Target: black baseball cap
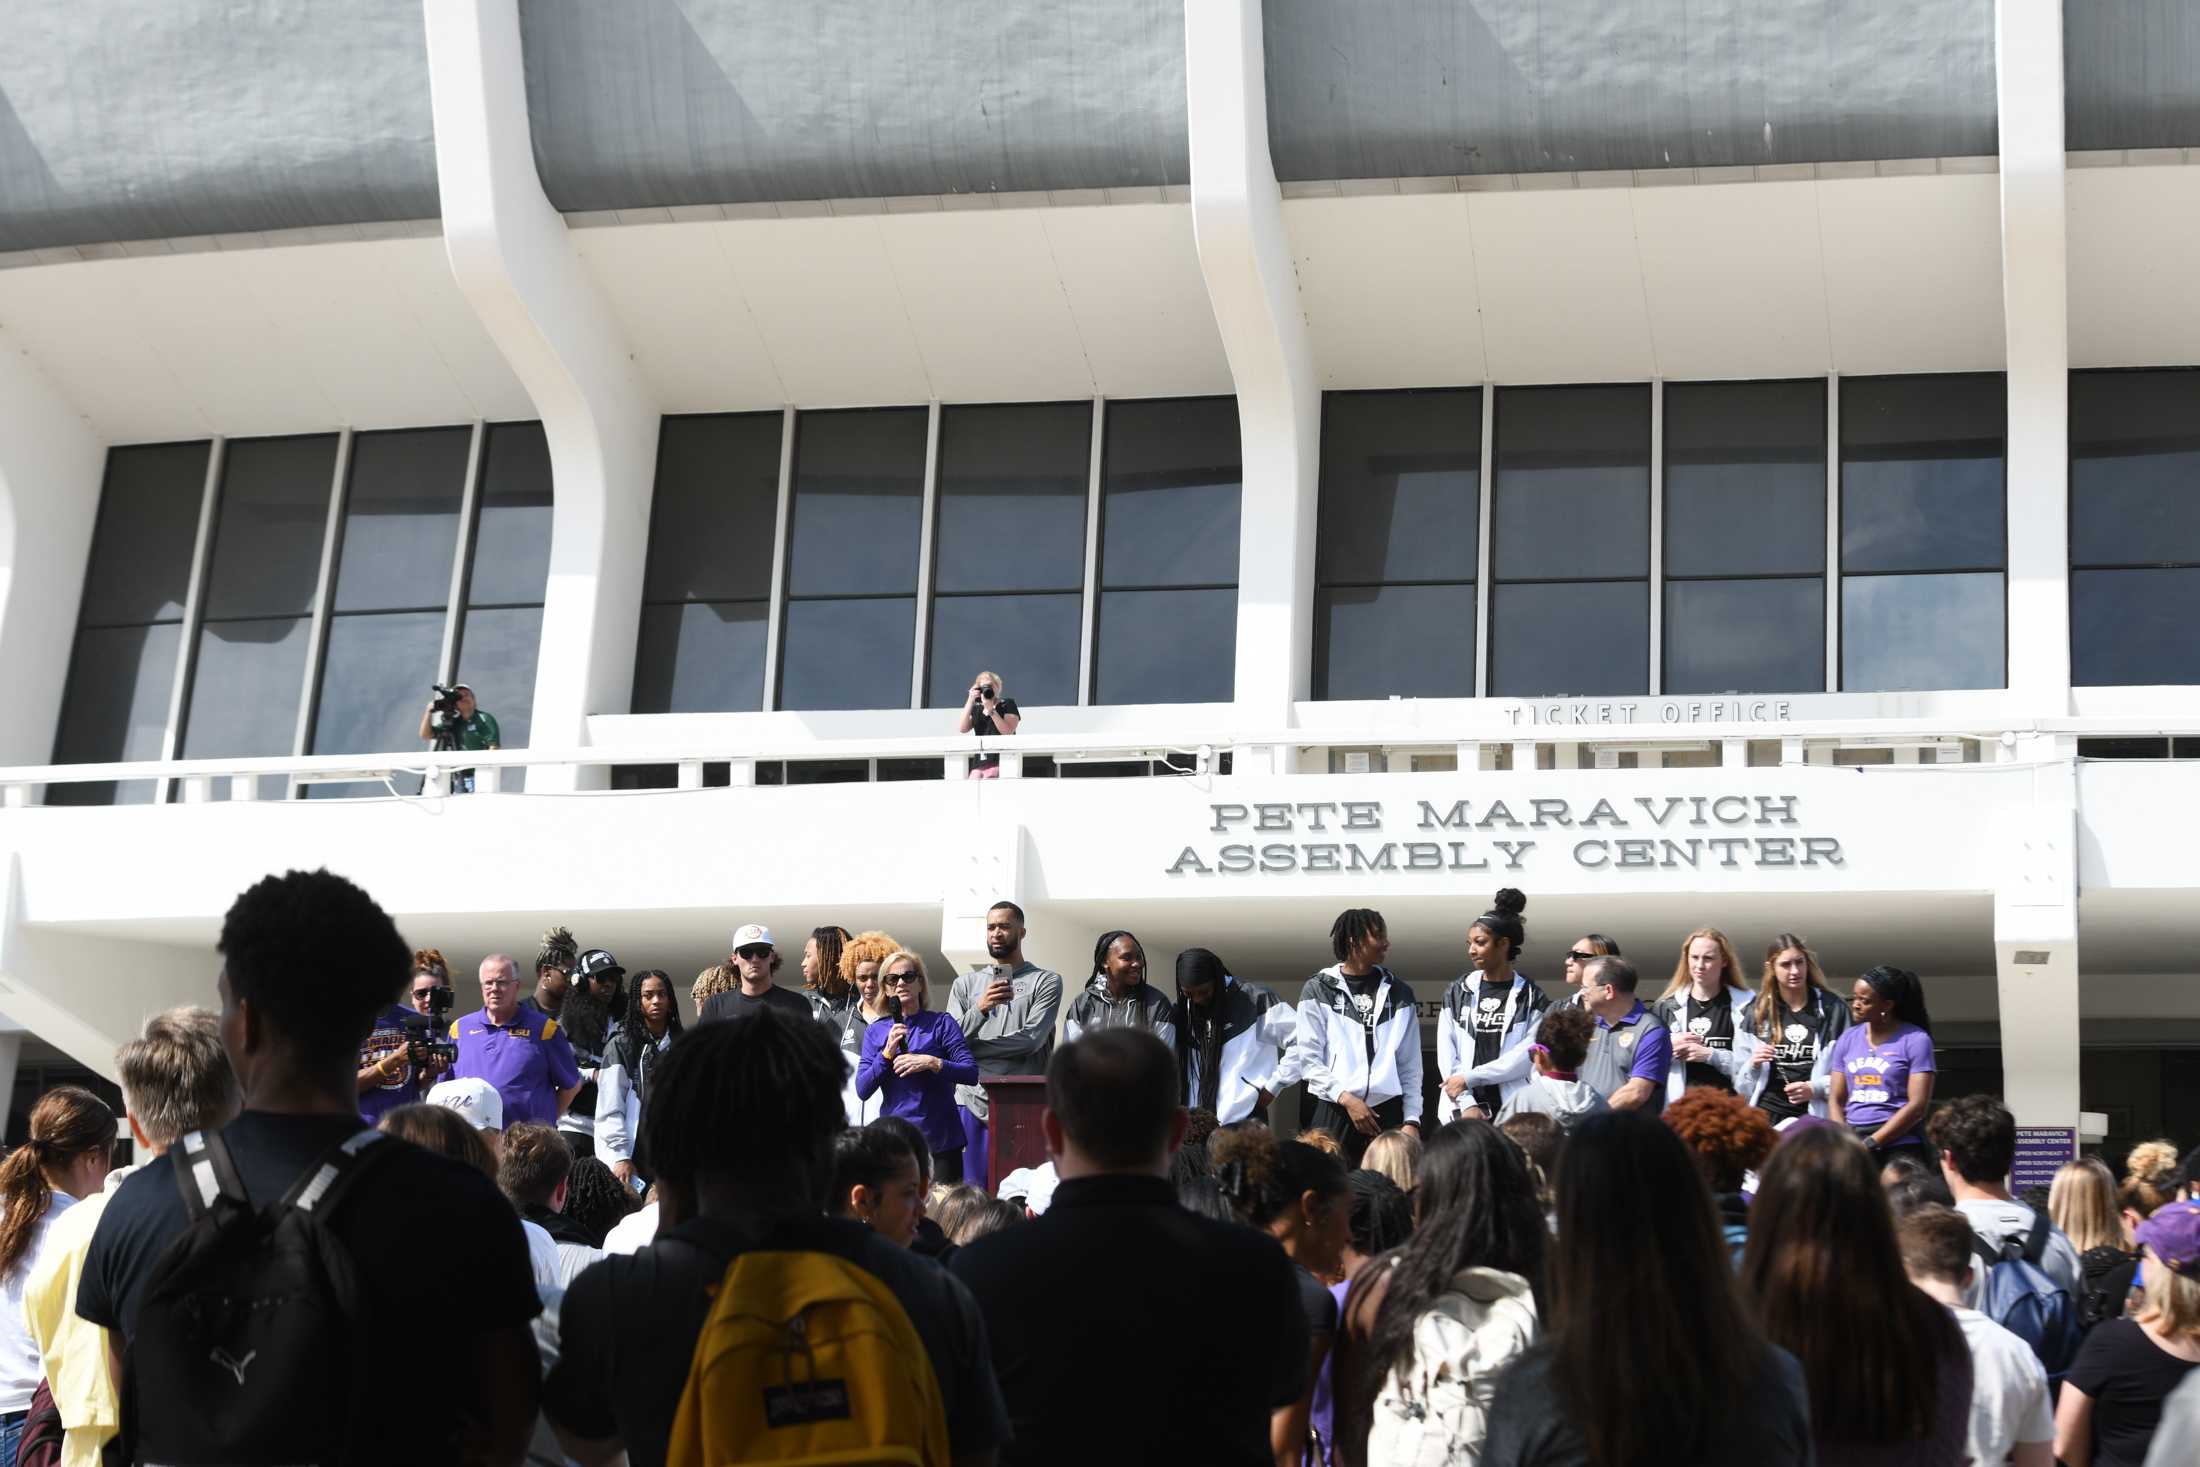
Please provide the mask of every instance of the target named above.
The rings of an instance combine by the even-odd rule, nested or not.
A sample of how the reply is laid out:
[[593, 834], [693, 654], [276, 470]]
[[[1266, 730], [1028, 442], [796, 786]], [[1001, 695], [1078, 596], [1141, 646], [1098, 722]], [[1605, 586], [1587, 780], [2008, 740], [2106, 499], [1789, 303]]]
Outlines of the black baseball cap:
[[574, 972], [581, 979], [590, 981], [607, 976], [624, 976], [626, 970], [609, 951], [599, 949], [593, 949], [581, 954], [577, 960]]

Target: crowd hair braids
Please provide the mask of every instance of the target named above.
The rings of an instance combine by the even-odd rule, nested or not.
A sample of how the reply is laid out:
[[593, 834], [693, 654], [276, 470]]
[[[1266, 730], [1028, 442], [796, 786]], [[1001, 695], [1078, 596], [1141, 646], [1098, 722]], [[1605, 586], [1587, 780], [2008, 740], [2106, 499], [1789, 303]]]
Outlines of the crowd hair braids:
[[853, 935], [839, 925], [825, 925], [813, 928], [810, 937], [817, 947], [819, 979], [813, 982], [805, 977], [804, 987], [820, 993], [830, 1002], [837, 1002], [848, 993], [852, 983], [842, 973], [842, 956]]
[[1264, 1228], [1309, 1190], [1331, 1199], [1349, 1195], [1346, 1173], [1340, 1158], [1298, 1141], [1279, 1141], [1266, 1126], [1243, 1124], [1217, 1132], [1210, 1149], [1221, 1189], [1243, 1222]]
[[1121, 929], [1103, 933], [1097, 942], [1094, 951], [1092, 976], [1105, 980], [1107, 955], [1116, 941], [1128, 937], [1138, 953], [1143, 971], [1146, 957], [1142, 944], [1135, 934]]
[[1761, 998], [1757, 1006], [1757, 1035], [1764, 1042], [1773, 1042], [1784, 1021], [1779, 1017], [1785, 1008], [1785, 1000], [1780, 998], [1774, 964], [1781, 954], [1788, 951], [1800, 951], [1806, 959], [1806, 1003], [1809, 990], [1827, 991], [1824, 973], [1817, 955], [1802, 935], [1782, 930], [1768, 943], [1759, 994], [1773, 996], [1768, 1000]]
[[1896, 1018], [1901, 1022], [1908, 1023], [1930, 1035], [1932, 1028], [1921, 979], [1914, 971], [1888, 965], [1879, 965], [1865, 971], [1859, 977], [1876, 992], [1894, 1004]]
[[1348, 960], [1353, 950], [1372, 936], [1388, 932], [1380, 912], [1373, 909], [1351, 908], [1341, 913], [1332, 925], [1330, 936], [1333, 955], [1338, 963]]
[[535, 961], [535, 970], [538, 977], [545, 967], [553, 968], [570, 975], [577, 963], [578, 953], [577, 944], [569, 929], [561, 925], [552, 928], [544, 933], [541, 946]]
[[600, 1159], [592, 1156], [575, 1158], [567, 1179], [568, 1191], [565, 1212], [592, 1240], [592, 1246], [599, 1248], [611, 1227], [635, 1210], [636, 1200], [633, 1194]]
[[1197, 1095], [1189, 1093], [1188, 1078], [1189, 1047], [1193, 1039], [1190, 1003], [1183, 1001], [1184, 1022], [1178, 1038], [1180, 1083], [1185, 1084], [1185, 1104], [1211, 1113], [1218, 1107], [1223, 1046], [1223, 1008], [1228, 986], [1228, 968], [1218, 955], [1203, 947], [1181, 951], [1177, 960], [1177, 985], [1180, 995], [1188, 983], [1214, 982], [1214, 1000], [1203, 1032], [1197, 1035], [1200, 1064], [1200, 1086]]
[[112, 1147], [118, 1134], [116, 1118], [106, 1104], [86, 1090], [73, 1086], [60, 1086], [46, 1092], [33, 1106], [28, 1123], [29, 1139], [0, 1162], [0, 1275], [12, 1273], [28, 1253], [36, 1225], [50, 1210], [54, 1193], [45, 1171], [47, 1166], [67, 1166], [83, 1155]]
[[1493, 936], [1504, 940], [1508, 944], [1507, 963], [1515, 962], [1525, 943], [1525, 929], [1522, 917], [1528, 899], [1519, 889], [1507, 887], [1495, 892], [1491, 910], [1478, 917], [1472, 925], [1481, 927]]

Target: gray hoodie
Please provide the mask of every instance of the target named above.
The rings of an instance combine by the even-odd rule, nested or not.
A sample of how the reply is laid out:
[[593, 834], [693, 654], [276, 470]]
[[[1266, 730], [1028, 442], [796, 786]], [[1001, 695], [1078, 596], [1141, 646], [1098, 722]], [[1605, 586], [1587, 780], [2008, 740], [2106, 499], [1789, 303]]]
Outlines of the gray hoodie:
[[1570, 1131], [1582, 1118], [1609, 1109], [1605, 1098], [1583, 1080], [1557, 1080], [1538, 1072], [1531, 1075], [1519, 1090], [1506, 1100], [1497, 1119], [1499, 1124], [1519, 1114], [1536, 1113], [1551, 1116], [1564, 1131]]

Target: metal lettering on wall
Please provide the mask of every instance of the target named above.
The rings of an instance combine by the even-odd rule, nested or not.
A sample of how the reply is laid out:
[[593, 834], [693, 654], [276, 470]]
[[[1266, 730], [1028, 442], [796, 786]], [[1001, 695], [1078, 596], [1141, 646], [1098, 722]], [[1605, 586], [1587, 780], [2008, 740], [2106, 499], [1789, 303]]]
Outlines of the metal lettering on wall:
[[1523, 872], [1554, 858], [1590, 870], [1844, 867], [1842, 843], [1835, 837], [1801, 833], [1798, 796], [1726, 795], [1598, 799], [1584, 811], [1568, 798], [1542, 798], [1509, 802], [1351, 801], [1210, 804], [1209, 834], [1239, 838], [1203, 847], [1186, 845], [1165, 872], [1193, 876], [1307, 873]]
[[1511, 725], [1565, 726], [1724, 723], [1792, 722], [1792, 701], [1772, 698], [1713, 698], [1618, 699], [1537, 701], [1504, 710]]

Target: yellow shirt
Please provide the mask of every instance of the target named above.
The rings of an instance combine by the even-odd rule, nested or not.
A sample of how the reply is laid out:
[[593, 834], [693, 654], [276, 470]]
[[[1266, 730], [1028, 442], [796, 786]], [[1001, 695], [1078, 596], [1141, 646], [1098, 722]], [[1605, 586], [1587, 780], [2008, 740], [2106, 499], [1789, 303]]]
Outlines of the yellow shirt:
[[78, 1317], [74, 1305], [89, 1246], [107, 1201], [132, 1167], [112, 1172], [102, 1193], [65, 1210], [52, 1224], [44, 1254], [25, 1285], [24, 1306], [30, 1332], [41, 1353], [49, 1387], [65, 1428], [62, 1467], [99, 1467], [103, 1444], [119, 1432], [119, 1400], [109, 1372], [106, 1331]]

